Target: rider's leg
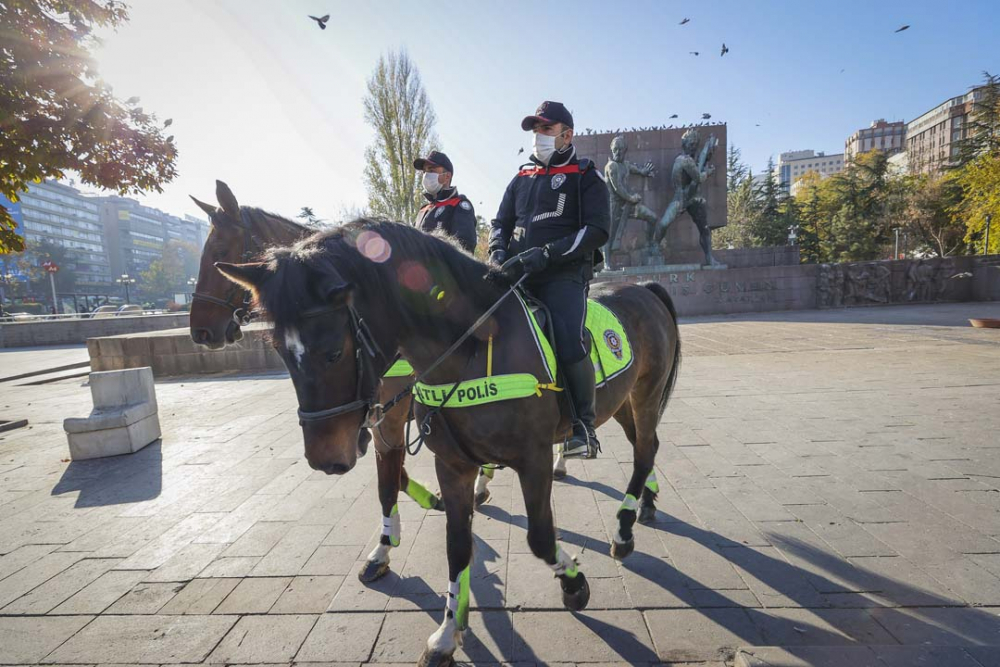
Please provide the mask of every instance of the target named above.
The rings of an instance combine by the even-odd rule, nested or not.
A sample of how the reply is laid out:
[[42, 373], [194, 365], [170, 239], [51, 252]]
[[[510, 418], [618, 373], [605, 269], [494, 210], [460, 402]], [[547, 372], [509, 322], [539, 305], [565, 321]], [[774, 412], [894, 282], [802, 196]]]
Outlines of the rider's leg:
[[586, 305], [588, 287], [582, 276], [569, 278], [558, 278], [533, 287], [532, 291], [548, 308], [552, 317], [558, 362], [565, 380], [565, 388], [573, 405], [576, 419], [573, 425], [573, 430], [564, 448], [563, 455], [567, 458], [594, 456], [599, 448], [595, 430], [595, 373], [590, 358], [589, 337], [585, 329]]

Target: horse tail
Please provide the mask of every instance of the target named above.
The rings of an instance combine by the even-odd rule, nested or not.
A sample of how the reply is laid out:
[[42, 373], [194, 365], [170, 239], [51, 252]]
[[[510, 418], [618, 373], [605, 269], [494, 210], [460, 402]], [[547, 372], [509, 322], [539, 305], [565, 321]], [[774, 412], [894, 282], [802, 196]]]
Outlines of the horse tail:
[[667, 308], [671, 316], [676, 333], [676, 347], [670, 371], [659, 406], [659, 414], [660, 418], [665, 411], [670, 397], [675, 387], [682, 359], [681, 348], [681, 340], [677, 323], [677, 313], [673, 302], [668, 292], [660, 283], [650, 282], [641, 285], [653, 293]]

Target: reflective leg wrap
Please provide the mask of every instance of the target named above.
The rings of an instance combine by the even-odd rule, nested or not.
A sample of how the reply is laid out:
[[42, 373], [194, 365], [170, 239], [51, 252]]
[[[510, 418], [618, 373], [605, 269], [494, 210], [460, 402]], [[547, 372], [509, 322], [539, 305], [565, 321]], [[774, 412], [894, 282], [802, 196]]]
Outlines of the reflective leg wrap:
[[470, 601], [470, 564], [460, 573], [458, 581], [449, 581], [446, 608], [446, 614], [455, 619], [458, 629], [465, 630], [468, 626], [468, 613]]
[[398, 510], [398, 503], [393, 507], [388, 517], [382, 516], [382, 536], [388, 537], [390, 544], [394, 547], [398, 547], [401, 540], [401, 523]]
[[645, 483], [645, 487], [650, 491], [655, 494], [659, 494], [659, 486], [655, 471], [651, 471]]
[[616, 514], [616, 518], [620, 518], [622, 512], [627, 511], [638, 512], [639, 504], [635, 496], [627, 493], [622, 504]]
[[480, 475], [485, 476], [491, 480], [494, 478], [495, 468], [491, 467], [480, 467]]
[[571, 579], [576, 577], [579, 573], [579, 569], [575, 559], [567, 554], [562, 550], [561, 545], [557, 544], [556, 555], [556, 562], [550, 565], [556, 576], [566, 576]]
[[424, 509], [431, 509], [435, 508], [438, 499], [435, 495], [419, 483], [410, 478], [404, 492], [415, 501]]

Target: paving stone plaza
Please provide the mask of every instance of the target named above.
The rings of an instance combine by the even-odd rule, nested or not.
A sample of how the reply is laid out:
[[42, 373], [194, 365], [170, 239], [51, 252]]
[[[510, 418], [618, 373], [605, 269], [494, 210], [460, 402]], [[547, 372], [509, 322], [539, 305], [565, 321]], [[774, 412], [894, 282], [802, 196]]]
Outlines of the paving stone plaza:
[[[609, 537], [631, 467], [631, 448], [616, 423], [601, 428], [604, 451], [597, 460], [570, 462], [568, 479], [555, 484], [554, 501], [560, 536], [589, 577], [593, 596], [585, 613], [565, 612], [551, 571], [528, 552], [522, 498], [513, 473], [497, 473], [491, 502], [476, 513], [471, 625], [459, 658], [474, 664], [614, 664], [966, 666], [1000, 666], [1000, 330], [971, 329], [968, 317], [1000, 317], [998, 303], [967, 303], [684, 320], [681, 329], [684, 357], [677, 390], [660, 425], [657, 470], [661, 485], [656, 524], [636, 527], [636, 552], [621, 563], [608, 556]], [[30, 426], [0, 435], [0, 664], [412, 664], [442, 618], [447, 577], [444, 517], [402, 497], [403, 544], [392, 552], [392, 574], [366, 586], [356, 576], [380, 529], [373, 453], [347, 475], [332, 478], [311, 470], [303, 459], [294, 392], [286, 375], [168, 380], [156, 382], [163, 439], [133, 455], [70, 463], [62, 419], [91, 411], [85, 377], [35, 385], [26, 380], [0, 382], [0, 415], [30, 419]], [[0, 377], [87, 360], [81, 347], [0, 351]], [[436, 489], [432, 457], [427, 451], [406, 462], [412, 475]]]

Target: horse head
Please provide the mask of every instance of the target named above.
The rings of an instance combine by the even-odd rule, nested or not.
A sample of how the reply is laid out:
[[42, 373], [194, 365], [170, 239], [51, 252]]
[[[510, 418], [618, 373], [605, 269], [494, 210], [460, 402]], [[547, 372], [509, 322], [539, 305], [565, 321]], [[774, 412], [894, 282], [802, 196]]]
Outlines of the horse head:
[[343, 277], [330, 259], [323, 254], [322, 243], [309, 240], [292, 247], [271, 249], [265, 262], [239, 264], [219, 263], [215, 265], [220, 273], [241, 287], [250, 290], [274, 326], [272, 343], [288, 370], [297, 394], [306, 458], [312, 468], [331, 474], [344, 474], [356, 465], [361, 434], [381, 377], [389, 363], [361, 320], [353, 304], [354, 286]]
[[241, 216], [240, 206], [229, 187], [221, 181], [217, 181], [216, 193], [219, 204], [218, 208], [192, 197], [195, 203], [210, 217], [211, 229], [203, 248], [194, 298], [190, 314], [190, 334], [195, 343], [214, 349], [219, 349], [242, 338], [241, 324], [246, 321], [244, 315], [244, 290], [228, 280], [214, 268], [216, 262], [238, 263], [247, 261], [252, 245], [252, 233]]

